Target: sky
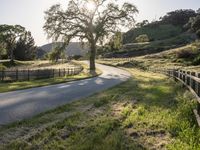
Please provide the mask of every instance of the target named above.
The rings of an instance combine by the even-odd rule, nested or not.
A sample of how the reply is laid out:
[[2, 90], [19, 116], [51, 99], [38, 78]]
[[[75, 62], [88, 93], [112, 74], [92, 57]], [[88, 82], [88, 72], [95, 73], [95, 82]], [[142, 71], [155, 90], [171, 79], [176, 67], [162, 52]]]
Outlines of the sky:
[[[47, 43], [52, 42], [48, 40], [47, 41], [47, 36], [43, 30], [43, 26], [45, 21], [44, 18], [44, 11], [46, 11], [51, 5], [59, 3], [63, 5], [63, 6], [67, 6], [67, 2], [70, 0], [0, 0], [0, 24], [19, 24], [23, 26], [28, 30], [31, 31], [36, 43], [36, 45], [40, 46]], [[126, 0], [127, 1], [132, 3], [136, 5], [139, 11], [139, 14], [137, 14], [136, 19], [138, 22], [146, 19], [150, 21], [155, 20], [157, 20], [168, 12], [179, 9], [192, 9], [197, 10], [200, 6], [200, 0]], [[119, 0], [120, 2], [125, 1], [125, 0]]]

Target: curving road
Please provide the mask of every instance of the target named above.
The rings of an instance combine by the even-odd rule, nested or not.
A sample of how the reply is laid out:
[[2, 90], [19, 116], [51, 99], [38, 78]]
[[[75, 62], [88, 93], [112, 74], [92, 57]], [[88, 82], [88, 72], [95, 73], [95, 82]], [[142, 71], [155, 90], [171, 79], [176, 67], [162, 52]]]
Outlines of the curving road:
[[120, 69], [108, 66], [97, 64], [97, 67], [104, 72], [100, 76], [88, 79], [60, 84], [41, 87], [4, 93], [0, 93], [0, 125], [9, 123], [31, 117], [42, 112], [49, 110], [78, 99], [86, 97], [100, 91], [107, 89], [127, 80], [131, 75], [127, 72]]

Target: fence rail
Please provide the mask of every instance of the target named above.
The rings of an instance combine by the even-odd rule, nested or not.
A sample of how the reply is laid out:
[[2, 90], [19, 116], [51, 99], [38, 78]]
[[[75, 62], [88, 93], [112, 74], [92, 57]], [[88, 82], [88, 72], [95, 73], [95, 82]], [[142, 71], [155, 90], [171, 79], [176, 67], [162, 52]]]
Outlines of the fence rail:
[[197, 100], [197, 105], [196, 109], [193, 110], [194, 113], [198, 124], [200, 127], [200, 73], [187, 71], [181, 70], [170, 69], [166, 70], [160, 70], [161, 73], [164, 73], [169, 76], [174, 78], [177, 81], [179, 81], [189, 89], [196, 98]]
[[0, 71], [0, 80], [1, 82], [8, 81], [27, 81], [37, 79], [43, 79], [48, 78], [61, 77], [75, 75], [79, 74], [83, 69], [83, 67], [81, 66], [76, 66], [78, 67], [74, 67], [59, 69], [42, 69], [32, 70], [28, 69], [18, 70], [4, 70]]

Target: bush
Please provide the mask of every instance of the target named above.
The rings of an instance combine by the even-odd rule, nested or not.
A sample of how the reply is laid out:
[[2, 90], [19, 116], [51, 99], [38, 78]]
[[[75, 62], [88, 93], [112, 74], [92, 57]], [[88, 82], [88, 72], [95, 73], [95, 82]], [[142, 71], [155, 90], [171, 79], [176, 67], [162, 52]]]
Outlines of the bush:
[[193, 60], [192, 65], [200, 65], [200, 55], [199, 55]]
[[80, 55], [73, 55], [75, 56], [71, 56], [70, 59], [79, 60], [83, 57]]
[[199, 39], [200, 37], [200, 29], [196, 31], [196, 35], [197, 35]]
[[190, 48], [186, 48], [188, 49], [184, 49], [180, 51], [179, 50], [176, 54], [176, 57], [179, 58], [193, 59], [195, 58], [196, 55], [197, 57], [198, 51], [196, 50], [194, 50]]
[[144, 34], [141, 35], [138, 36], [138, 38], [137, 36], [135, 40], [139, 43], [149, 42], [149, 38], [148, 35]]
[[8, 68], [2, 64], [0, 64], [0, 71], [5, 70]]

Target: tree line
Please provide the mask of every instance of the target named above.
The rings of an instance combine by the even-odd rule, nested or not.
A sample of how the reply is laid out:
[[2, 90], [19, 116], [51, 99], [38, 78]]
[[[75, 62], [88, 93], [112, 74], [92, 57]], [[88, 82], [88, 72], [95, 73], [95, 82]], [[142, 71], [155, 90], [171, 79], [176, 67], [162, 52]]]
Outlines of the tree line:
[[28, 31], [23, 27], [19, 25], [12, 25], [2, 24], [4, 25], [0, 25], [0, 58], [6, 59], [10, 59], [12, 64], [13, 62], [14, 64], [14, 59], [25, 61], [23, 60], [33, 60], [36, 56], [36, 48], [34, 39], [32, 36], [30, 31]]

